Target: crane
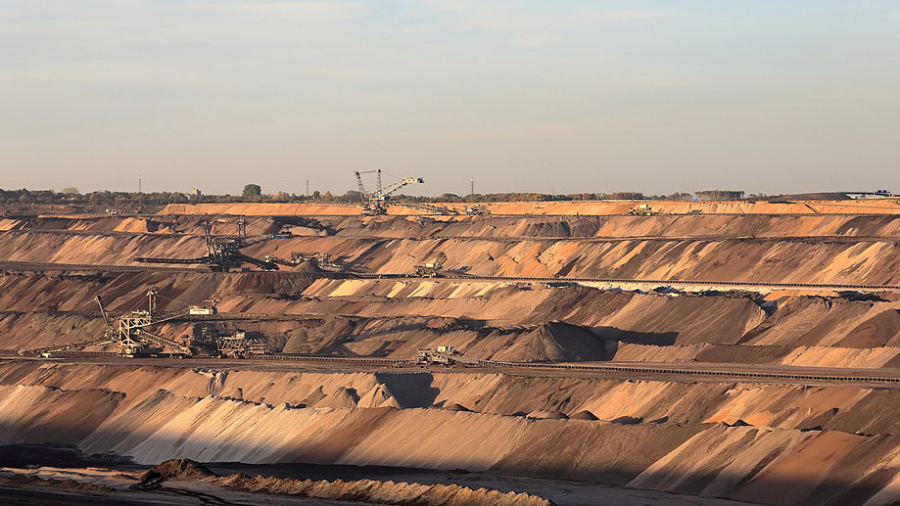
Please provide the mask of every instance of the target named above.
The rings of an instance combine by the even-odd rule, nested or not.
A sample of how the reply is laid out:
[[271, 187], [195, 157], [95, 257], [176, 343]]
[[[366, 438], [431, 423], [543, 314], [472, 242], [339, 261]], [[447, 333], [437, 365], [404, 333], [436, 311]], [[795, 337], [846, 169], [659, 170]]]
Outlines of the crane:
[[[398, 181], [386, 186], [382, 185], [381, 169], [367, 171], [354, 171], [356, 177], [359, 189], [363, 196], [363, 210], [362, 214], [365, 216], [387, 215], [387, 202], [392, 194], [404, 187], [411, 184], [421, 184], [425, 182], [423, 178], [419, 177], [406, 177]], [[361, 175], [369, 173], [376, 173], [377, 177], [375, 190], [370, 192], [365, 189]]]

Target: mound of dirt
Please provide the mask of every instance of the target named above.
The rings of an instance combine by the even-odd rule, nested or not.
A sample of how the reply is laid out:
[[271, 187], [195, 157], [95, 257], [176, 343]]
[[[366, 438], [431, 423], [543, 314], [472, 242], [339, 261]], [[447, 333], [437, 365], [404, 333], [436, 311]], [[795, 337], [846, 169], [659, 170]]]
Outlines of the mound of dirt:
[[584, 410], [570, 416], [569, 418], [575, 420], [579, 420], [596, 421], [600, 419], [589, 411]]
[[359, 395], [354, 391], [342, 386], [338, 388], [335, 392], [325, 398], [316, 404], [317, 407], [346, 408], [350, 408], [357, 407], [359, 400]]
[[354, 332], [358, 322], [352, 319], [330, 316], [321, 324], [311, 328], [300, 328], [295, 330], [287, 341], [283, 349], [283, 353], [310, 353], [325, 354], [344, 351], [343, 340], [348, 336], [352, 336]]
[[900, 339], [900, 312], [893, 308], [884, 311], [865, 321], [849, 332], [836, 346], [859, 348], [895, 346]]
[[110, 493], [116, 490], [106, 485], [90, 483], [82, 483], [69, 479], [57, 480], [59, 479], [47, 479], [29, 475], [14, 474], [9, 476], [0, 476], [0, 487], [18, 488], [19, 487], [49, 487], [67, 490], [89, 492]]
[[346, 481], [342, 480], [328, 481], [301, 480], [297, 479], [259, 476], [249, 477], [243, 474], [234, 474], [216, 480], [218, 484], [232, 490], [259, 493], [273, 493], [330, 500], [350, 500], [370, 503], [415, 506], [428, 506], [438, 504], [448, 506], [553, 506], [552, 501], [531, 494], [511, 492], [506, 493], [496, 490], [481, 488], [476, 490], [458, 485], [403, 483], [369, 480]]
[[588, 361], [607, 360], [607, 355], [604, 340], [583, 327], [572, 325], [562, 322], [547, 322], [537, 327], [529, 333], [519, 336], [510, 346], [494, 355], [493, 360], [529, 362], [534, 361]]
[[188, 459], [172, 459], [163, 462], [155, 466], [141, 475], [139, 483], [132, 486], [132, 488], [139, 489], [151, 488], [160, 484], [168, 479], [195, 480], [216, 477], [217, 475], [201, 464], [195, 461]]
[[531, 412], [527, 415], [529, 418], [536, 419], [545, 419], [562, 420], [566, 420], [570, 418], [567, 415], [561, 412], [555, 411], [550, 411], [536, 410]]

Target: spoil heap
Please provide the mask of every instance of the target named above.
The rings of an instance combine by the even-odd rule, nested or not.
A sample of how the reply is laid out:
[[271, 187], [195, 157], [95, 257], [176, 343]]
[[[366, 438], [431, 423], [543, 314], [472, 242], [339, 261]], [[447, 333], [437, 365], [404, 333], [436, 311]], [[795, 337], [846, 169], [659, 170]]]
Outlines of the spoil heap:
[[[780, 504], [888, 504], [899, 499], [897, 389], [856, 379], [854, 375], [896, 375], [900, 364], [900, 297], [892, 291], [759, 288], [730, 291], [565, 281], [578, 276], [795, 283], [900, 284], [900, 216], [893, 201], [884, 201], [881, 215], [734, 215], [610, 215], [624, 204], [498, 204], [492, 218], [456, 218], [325, 216], [331, 209], [238, 206], [210, 211], [260, 216], [246, 220], [262, 234], [293, 229], [293, 234], [263, 238], [245, 249], [253, 257], [324, 253], [370, 278], [310, 272], [120, 272], [104, 269], [62, 272], [5, 268], [0, 279], [0, 389], [3, 435], [10, 442], [71, 444], [90, 454], [112, 453], [151, 465], [171, 459], [223, 462], [372, 466], [468, 471], [556, 480], [569, 479], [634, 488]], [[142, 305], [148, 287], [158, 288], [160, 312], [176, 312], [214, 300], [226, 325], [263, 333], [274, 351], [336, 358], [413, 360], [420, 348], [451, 347], [464, 358], [525, 363], [568, 362], [642, 363], [650, 372], [665, 367], [783, 371], [812, 366], [837, 367], [851, 379], [841, 382], [569, 371], [550, 369], [342, 362], [177, 360], [100, 357], [39, 360], [15, 358], [16, 351], [94, 338], [106, 328], [91, 299], [99, 294], [115, 315]], [[193, 256], [206, 250], [201, 219], [214, 219], [214, 234], [235, 234], [235, 216], [172, 216], [173, 208], [155, 218], [4, 218], [0, 225], [0, 260], [125, 265], [138, 256]], [[252, 476], [222, 477], [184, 460], [158, 468], [146, 483], [199, 480], [244, 491], [276, 490], [314, 495], [327, 488], [380, 501], [539, 504], [545, 499], [472, 490], [447, 483], [390, 484], [390, 480], [329, 482]], [[798, 212], [792, 204], [698, 204], [704, 212]], [[428, 262], [440, 262], [452, 278], [390, 278]], [[875, 203], [809, 203], [813, 210], [874, 211]], [[189, 335], [196, 321], [174, 320], [156, 329], [167, 336]], [[552, 282], [470, 279], [475, 275], [548, 277]], [[592, 216], [496, 216], [525, 209], [529, 214], [596, 213]], [[689, 204], [673, 204], [671, 210], [694, 210]]]

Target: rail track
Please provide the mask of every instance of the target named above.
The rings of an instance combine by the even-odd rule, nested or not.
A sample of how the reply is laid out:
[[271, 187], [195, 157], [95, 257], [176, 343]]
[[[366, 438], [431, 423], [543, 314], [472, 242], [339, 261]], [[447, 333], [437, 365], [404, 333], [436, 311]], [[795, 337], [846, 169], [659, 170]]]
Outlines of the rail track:
[[[234, 321], [285, 321], [318, 322], [324, 321], [327, 317], [350, 318], [361, 320], [396, 320], [412, 318], [412, 316], [400, 314], [400, 315], [383, 314], [365, 315], [335, 312], [273, 313], [263, 313], [227, 312], [208, 315], [189, 314], [182, 312], [176, 312], [171, 314], [158, 316], [162, 320], [174, 322]], [[102, 317], [98, 312], [58, 310], [54, 311], [36, 310], [0, 310], [0, 317], [9, 316], [35, 315], [74, 316], [90, 319], [100, 320]], [[423, 314], [415, 316], [425, 318], [442, 318], [440, 315]], [[114, 317], [122, 315], [111, 310], [108, 315]], [[501, 320], [495, 318], [490, 321], [496, 321]], [[4, 350], [0, 350], [1, 355]]]
[[154, 271], [207, 273], [211, 270], [204, 268], [167, 267], [152, 265], [123, 265], [101, 264], [77, 264], [0, 260], [0, 270], [9, 271], [94, 271], [127, 272]]
[[[645, 215], [627, 213], [593, 214], [567, 213], [492, 213], [488, 216], [444, 215], [437, 213], [418, 213], [400, 214], [388, 213], [389, 218], [404, 217], [414, 218], [423, 216], [432, 217], [440, 217], [448, 221], [477, 220], [489, 219], [493, 217], [512, 218], [528, 218], [561, 217], [575, 218], [584, 217], [593, 218], [616, 217], [651, 218], [672, 216], [677, 217], [734, 216], [776, 216], [799, 217], [816, 216], [829, 217], [833, 216], [844, 217], [900, 217], [900, 209], [892, 209], [888, 212], [840, 213], [824, 212], [803, 212], [781, 213], [774, 212], [762, 213], [713, 213], [709, 212], [699, 213], [665, 213]], [[359, 214], [320, 214], [297, 214], [293, 215], [263, 214], [163, 214], [147, 215], [147, 217], [174, 216], [226, 216], [269, 217], [276, 219], [307, 218], [334, 218], [338, 219], [355, 218], [364, 218]], [[122, 218], [130, 215], [117, 215]]]
[[[450, 360], [467, 367], [494, 368], [508, 368], [526, 370], [556, 370], [582, 372], [602, 372], [628, 374], [658, 374], [688, 376], [721, 377], [739, 379], [779, 380], [852, 383], [865, 382], [900, 384], [900, 370], [896, 376], [828, 374], [754, 371], [744, 371], [686, 366], [674, 366], [670, 364], [654, 364], [650, 363], [638, 365], [621, 364], [535, 363], [470, 359], [460, 356], [447, 356]], [[415, 364], [415, 360], [368, 357], [360, 358], [292, 355], [288, 354], [275, 354], [253, 358], [262, 360], [319, 362], [341, 364], [358, 364], [391, 366]]]
[[[900, 386], [900, 371], [892, 375], [876, 369], [869, 371], [816, 368], [799, 368], [788, 366], [780, 366], [776, 369], [765, 366], [758, 366], [751, 370], [745, 365], [743, 370], [735, 368], [735, 364], [715, 365], [711, 364], [623, 363], [584, 364], [576, 363], [533, 363], [470, 359], [460, 356], [452, 356], [453, 362], [469, 371], [478, 372], [504, 370], [520, 372], [531, 375], [554, 373], [597, 373], [629, 379], [651, 376], [672, 376], [685, 378], [734, 380], [744, 382], [785, 382], [807, 384], [832, 383], [844, 385], [858, 384], [891, 385]], [[205, 355], [188, 358], [177, 361], [187, 367], [199, 364], [207, 366], [232, 366], [236, 364], [303, 363], [343, 366], [396, 367], [436, 367], [440, 370], [461, 370], [450, 367], [418, 364], [415, 359], [397, 359], [373, 357], [341, 357], [285, 354], [257, 355], [248, 359], [221, 359]], [[136, 360], [156, 361], [165, 359], [143, 359], [123, 358], [112, 352], [60, 352], [49, 358], [32, 357], [26, 360], [45, 360], [49, 361], [87, 359], [112, 359], [126, 363], [132, 363]], [[3, 350], [0, 358], [22, 359], [10, 350]]]
[[[833, 235], [809, 236], [757, 236], [713, 235], [681, 236], [633, 236], [611, 237], [587, 236], [488, 236], [444, 235], [439, 233], [434, 235], [398, 237], [338, 233], [333, 237], [375, 241], [434, 241], [445, 240], [468, 241], [505, 242], [569, 242], [604, 243], [637, 242], [642, 241], [655, 242], [786, 242], [851, 244], [858, 243], [877, 243], [882, 242], [900, 244], [900, 236], [837, 236]], [[305, 238], [314, 239], [319, 238], [316, 236], [308, 236]]]
[[[837, 235], [784, 236], [714, 235], [674, 236], [627, 236], [615, 237], [593, 236], [498, 236], [476, 235], [451, 235], [438, 233], [434, 235], [397, 237], [348, 233], [339, 233], [331, 237], [362, 239], [374, 241], [394, 241], [398, 240], [419, 241], [448, 240], [471, 241], [514, 242], [566, 241], [579, 242], [612, 243], [642, 241], [666, 242], [705, 241], [716, 242], [730, 241], [747, 242], [794, 242], [817, 243], [865, 243], [888, 242], [900, 243], [900, 236], [859, 236]], [[0, 234], [41, 234], [74, 236], [133, 237], [175, 238], [179, 239], [191, 237], [202, 239], [203, 234], [179, 233], [159, 233], [120, 231], [97, 231], [54, 229], [17, 229], [13, 230], [0, 231]], [[244, 247], [274, 239], [269, 235], [249, 237]], [[320, 236], [297, 236], [292, 239], [316, 239]]]
[[[588, 283], [618, 285], [647, 285], [677, 287], [720, 287], [756, 289], [807, 290], [842, 291], [892, 292], [900, 291], [900, 285], [839, 284], [831, 283], [791, 283], [736, 281], [640, 279], [589, 277], [534, 277], [512, 276], [488, 276], [452, 273], [440, 277], [424, 278], [406, 274], [384, 273], [340, 273], [336, 274], [322, 272], [319, 276], [343, 279], [398, 280], [444, 282], [502, 282], [547, 284], [570, 283]], [[204, 268], [165, 267], [153, 265], [120, 265], [49, 263], [10, 261], [2, 260], [0, 264], [0, 270], [13, 271], [90, 271], [129, 272], [151, 271], [229, 274], [235, 273], [214, 273]], [[292, 275], [291, 271], [266, 271], [271, 274]]]
[[[200, 239], [204, 238], [203, 234], [180, 233], [174, 232], [146, 232], [124, 231], [90, 230], [73, 230], [61, 228], [57, 229], [29, 228], [20, 228], [0, 231], [0, 233], [11, 235], [32, 234], [61, 235], [67, 236], [114, 237], [142, 237], [144, 236], [162, 238], [176, 238], [195, 237]], [[219, 237], [217, 234], [212, 236]]]
[[442, 277], [426, 278], [417, 277], [404, 274], [395, 275], [389, 274], [353, 274], [362, 279], [424, 280], [437, 282], [484, 281], [535, 283], [547, 284], [562, 283], [590, 283], [628, 285], [636, 284], [681, 287], [693, 286], [724, 287], [738, 287], [795, 290], [800, 289], [815, 289], [833, 291], [900, 291], [900, 285], [829, 284], [801, 283], [782, 283], [731, 281], [679, 280], [637, 279], [581, 277], [523, 277], [501, 276], [459, 275], [450, 275]]
[[[841, 217], [900, 217], [900, 210], [897, 211], [877, 213], [873, 212], [865, 213], [840, 213], [820, 212], [792, 213], [710, 213], [706, 212], [702, 213], [663, 213], [646, 215], [626, 213], [604, 214], [563, 214], [553, 213], [539, 214], [535, 213], [523, 214], [514, 214], [492, 213], [488, 217], [525, 217], [529, 218], [548, 217], [621, 217], [648, 218], [654, 218], [671, 216], [678, 217], [728, 216], [754, 216], [777, 217], [781, 216], [792, 217], [804, 217], [813, 216], [830, 217], [834, 216]], [[475, 219], [484, 219], [482, 218], [472, 218]]]
[[[852, 213], [818, 212], [814, 211], [783, 213], [772, 212], [762, 213], [749, 212], [741, 213], [714, 213], [710, 212], [700, 213], [665, 213], [645, 215], [626, 213], [595, 214], [559, 213], [526, 213], [522, 214], [500, 213], [493, 213], [488, 216], [476, 217], [462, 215], [450, 216], [433, 213], [389, 214], [388, 218], [440, 217], [446, 221], [481, 220], [493, 218], [593, 218], [597, 219], [617, 217], [627, 217], [639, 219], [666, 217], [689, 218], [701, 218], [710, 216], [727, 217], [865, 217], [900, 218], [900, 209], [893, 208], [885, 212], [868, 212]], [[323, 219], [334, 219], [363, 218], [360, 214], [297, 214], [291, 215], [265, 214], [199, 214], [118, 214], [116, 218], [157, 218], [171, 216], [193, 217], [199, 219], [220, 216], [244, 216], [257, 218], [270, 217], [274, 219], [289, 220], [298, 218]], [[89, 221], [110, 218], [105, 215], [100, 216], [94, 215], [81, 217], [44, 215], [40, 216], [20, 215], [7, 215], [11, 219], [38, 219], [45, 218]], [[16, 229], [20, 230], [35, 230], [33, 229]]]

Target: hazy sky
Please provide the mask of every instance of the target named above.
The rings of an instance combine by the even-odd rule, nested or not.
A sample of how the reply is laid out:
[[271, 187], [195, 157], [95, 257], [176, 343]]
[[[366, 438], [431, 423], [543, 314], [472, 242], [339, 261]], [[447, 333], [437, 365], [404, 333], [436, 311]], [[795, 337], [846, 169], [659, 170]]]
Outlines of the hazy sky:
[[424, 176], [423, 194], [467, 193], [469, 177], [475, 176], [478, 191], [564, 192], [633, 190], [654, 193], [725, 188], [767, 193], [851, 189], [900, 189], [900, 0], [708, 0], [658, 1], [492, 0], [300, 1], [280, 0], [0, 0], [0, 188], [60, 188], [136, 190], [139, 173], [146, 191], [201, 189], [209, 193], [238, 192], [245, 182], [258, 182], [265, 191], [304, 192], [307, 176], [315, 189], [343, 192], [356, 186], [351, 171], [382, 167], [392, 176]]

